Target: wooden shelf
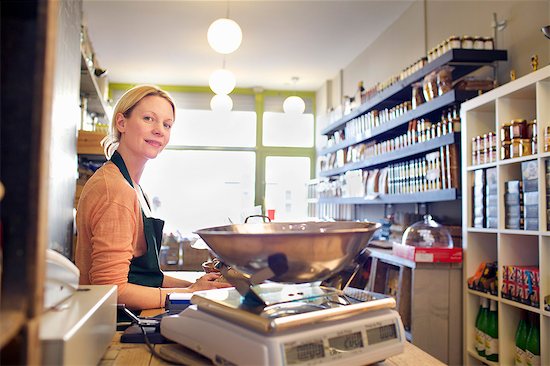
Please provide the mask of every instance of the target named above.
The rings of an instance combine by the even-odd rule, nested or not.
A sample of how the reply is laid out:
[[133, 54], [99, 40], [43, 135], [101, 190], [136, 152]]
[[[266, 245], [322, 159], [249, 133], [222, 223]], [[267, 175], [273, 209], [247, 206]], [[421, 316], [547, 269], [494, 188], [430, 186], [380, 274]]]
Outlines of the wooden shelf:
[[461, 77], [468, 74], [481, 66], [491, 64], [496, 61], [502, 61], [507, 60], [507, 51], [503, 50], [484, 50], [462, 49], [452, 49], [436, 59], [429, 63], [421, 69], [404, 79], [399, 81], [380, 92], [349, 114], [322, 129], [321, 134], [328, 135], [340, 129], [349, 121], [371, 110], [389, 100], [403, 100], [410, 99], [411, 92], [409, 87], [431, 72], [444, 65], [449, 64], [454, 65], [453, 76], [453, 81]]
[[100, 143], [103, 138], [105, 137], [105, 133], [101, 132], [89, 131], [79, 130], [78, 134], [77, 145], [77, 154], [104, 155], [103, 148]]
[[470, 289], [469, 289], [466, 291], [470, 294], [489, 299], [494, 301], [498, 301], [499, 299], [498, 297], [489, 293], [487, 293]]
[[438, 190], [405, 194], [394, 194], [380, 195], [372, 198], [366, 197], [319, 197], [319, 203], [348, 204], [357, 204], [361, 205], [370, 204], [410, 203], [423, 203], [455, 200], [459, 198], [457, 189], [451, 188], [453, 189]]
[[440, 147], [456, 143], [460, 141], [460, 135], [458, 134], [449, 134], [434, 138], [428, 141], [416, 144], [386, 153], [368, 158], [361, 161], [347, 164], [341, 167], [319, 172], [319, 176], [326, 177], [340, 174], [350, 170], [360, 169], [372, 167], [386, 163], [412, 157], [416, 155], [434, 150]]

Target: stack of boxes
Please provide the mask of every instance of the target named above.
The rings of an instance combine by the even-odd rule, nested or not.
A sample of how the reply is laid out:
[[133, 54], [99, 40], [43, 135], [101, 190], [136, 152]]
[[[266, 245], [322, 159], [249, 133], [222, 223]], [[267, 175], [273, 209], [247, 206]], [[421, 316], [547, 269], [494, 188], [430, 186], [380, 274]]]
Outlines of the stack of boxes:
[[482, 228], [497, 228], [498, 224], [498, 210], [497, 179], [497, 172], [496, 168], [480, 169], [474, 171], [473, 204], [473, 227]]
[[539, 229], [539, 221], [538, 219], [539, 215], [538, 206], [539, 202], [538, 185], [538, 160], [532, 160], [530, 161], [522, 162], [522, 178], [523, 188], [524, 208], [523, 212], [524, 222], [524, 229], [538, 231]]
[[505, 182], [505, 229], [514, 229], [519, 230], [524, 228], [523, 207], [523, 189], [522, 182], [518, 180]]

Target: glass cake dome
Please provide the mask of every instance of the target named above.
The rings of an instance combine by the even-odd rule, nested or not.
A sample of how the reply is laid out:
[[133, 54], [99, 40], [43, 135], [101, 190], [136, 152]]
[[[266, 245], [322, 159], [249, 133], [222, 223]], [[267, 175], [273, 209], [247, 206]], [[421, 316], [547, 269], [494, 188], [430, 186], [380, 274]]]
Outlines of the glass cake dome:
[[431, 215], [425, 215], [423, 220], [415, 223], [406, 229], [403, 235], [402, 244], [417, 247], [431, 248], [434, 247], [453, 248], [453, 240], [448, 230], [443, 226], [432, 219]]

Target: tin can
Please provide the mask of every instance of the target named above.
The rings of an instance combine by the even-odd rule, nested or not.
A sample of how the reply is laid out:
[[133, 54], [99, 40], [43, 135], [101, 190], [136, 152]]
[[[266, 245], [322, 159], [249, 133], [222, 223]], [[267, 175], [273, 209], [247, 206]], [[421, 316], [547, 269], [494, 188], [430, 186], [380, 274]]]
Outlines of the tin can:
[[507, 141], [509, 142], [511, 140], [510, 135], [511, 122], [506, 122], [502, 124], [501, 131], [500, 135], [501, 141]]
[[511, 156], [511, 141], [503, 141], [501, 147], [501, 160], [509, 159]]

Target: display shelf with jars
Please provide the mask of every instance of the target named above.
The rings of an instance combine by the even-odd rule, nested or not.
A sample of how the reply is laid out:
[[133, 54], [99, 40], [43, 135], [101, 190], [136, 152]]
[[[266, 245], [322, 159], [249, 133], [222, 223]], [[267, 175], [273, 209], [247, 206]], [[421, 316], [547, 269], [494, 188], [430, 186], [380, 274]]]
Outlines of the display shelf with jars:
[[[469, 365], [491, 364], [514, 364], [517, 357], [540, 357], [540, 365], [550, 365], [550, 259], [549, 211], [550, 207], [550, 140], [550, 112], [550, 65], [461, 104], [462, 133], [462, 171], [464, 271], [464, 364]], [[498, 314], [498, 360], [488, 360], [475, 347], [480, 298], [495, 301]], [[527, 322], [532, 334], [528, 343], [525, 335], [516, 348], [521, 321]]]
[[506, 60], [506, 50], [452, 48], [455, 44], [448, 41], [427, 60], [422, 60], [387, 82], [377, 85], [376, 91], [365, 96], [355, 96], [363, 102], [345, 115], [323, 129], [321, 133], [329, 137], [326, 146], [319, 151], [319, 202], [334, 204], [372, 204], [451, 201], [459, 198], [460, 176], [459, 161], [460, 127], [459, 107], [460, 103], [494, 87], [493, 79], [468, 79], [467, 75], [485, 66], [493, 66], [496, 60]]

